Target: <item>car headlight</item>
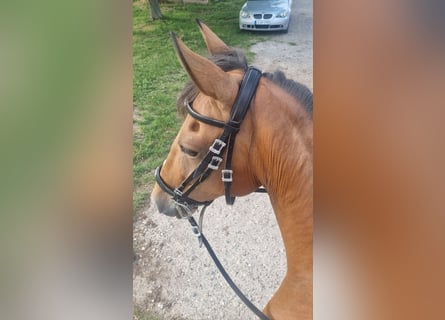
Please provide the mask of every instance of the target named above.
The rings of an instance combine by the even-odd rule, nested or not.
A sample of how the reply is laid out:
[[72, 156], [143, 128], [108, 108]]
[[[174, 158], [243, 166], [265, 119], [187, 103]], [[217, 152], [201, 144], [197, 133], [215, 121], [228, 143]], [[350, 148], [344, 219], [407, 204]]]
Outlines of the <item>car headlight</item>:
[[284, 11], [283, 11], [277, 14], [276, 17], [279, 18], [284, 18], [288, 16], [289, 12], [286, 10]]
[[243, 18], [248, 18], [250, 17], [250, 13], [248, 11], [242, 10], [241, 9], [240, 16]]

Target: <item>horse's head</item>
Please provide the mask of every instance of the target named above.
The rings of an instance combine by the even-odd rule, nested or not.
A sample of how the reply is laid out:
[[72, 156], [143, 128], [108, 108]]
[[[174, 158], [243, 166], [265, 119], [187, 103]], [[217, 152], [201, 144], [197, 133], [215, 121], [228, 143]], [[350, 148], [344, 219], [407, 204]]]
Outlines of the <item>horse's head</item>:
[[[193, 93], [179, 100], [189, 111], [172, 145], [169, 153], [163, 165], [156, 171], [158, 183], [153, 190], [152, 197], [160, 212], [170, 216], [182, 217], [187, 216], [196, 209], [198, 205], [207, 204], [216, 198], [224, 194], [224, 187], [221, 177], [223, 164], [226, 160], [228, 150], [224, 149], [220, 154], [209, 154], [209, 149], [218, 150], [222, 146], [214, 140], [219, 138], [224, 130], [221, 125], [229, 120], [231, 110], [238, 92], [240, 83], [244, 75], [244, 67], [226, 72], [214, 62], [193, 52], [179, 39], [173, 34], [173, 42], [179, 60], [193, 82], [193, 89], [188, 91]], [[232, 168], [234, 173], [231, 191], [232, 195], [242, 195], [252, 192], [258, 186], [253, 177], [249, 176], [248, 156], [251, 139], [250, 129], [251, 124], [246, 118], [237, 135], [233, 149]], [[198, 22], [209, 52], [220, 59], [233, 58], [233, 51], [202, 22]], [[206, 122], [202, 117], [212, 120]], [[214, 167], [213, 171], [207, 168]]]

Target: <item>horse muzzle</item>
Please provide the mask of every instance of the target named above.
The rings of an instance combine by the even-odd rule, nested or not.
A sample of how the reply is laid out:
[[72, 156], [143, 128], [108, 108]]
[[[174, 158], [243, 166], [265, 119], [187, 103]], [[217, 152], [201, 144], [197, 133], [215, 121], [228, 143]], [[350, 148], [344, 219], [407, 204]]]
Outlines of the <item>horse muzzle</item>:
[[201, 181], [201, 180], [194, 184], [185, 192], [181, 191], [185, 188], [185, 182], [189, 180], [191, 176], [182, 183], [180, 187], [174, 189], [167, 184], [162, 178], [160, 173], [162, 166], [160, 166], [156, 169], [155, 174], [157, 184], [152, 194], [152, 198], [155, 202], [158, 208], [159, 212], [171, 216], [175, 216], [178, 218], [188, 218], [193, 214], [200, 205], [207, 206], [214, 201], [198, 201], [190, 198], [188, 195]]
[[173, 201], [169, 195], [164, 192], [156, 185], [151, 196], [152, 200], [156, 205], [159, 212], [168, 216], [175, 217], [179, 219], [188, 217], [192, 215], [196, 211], [198, 207], [193, 205], [185, 204]]

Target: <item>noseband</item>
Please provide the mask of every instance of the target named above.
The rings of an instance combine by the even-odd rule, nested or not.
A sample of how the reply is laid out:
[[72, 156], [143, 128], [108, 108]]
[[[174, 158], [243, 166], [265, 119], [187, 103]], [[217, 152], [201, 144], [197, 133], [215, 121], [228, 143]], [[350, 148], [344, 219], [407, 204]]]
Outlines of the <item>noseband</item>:
[[185, 106], [188, 113], [194, 118], [203, 123], [225, 129], [220, 137], [214, 140], [206, 155], [192, 172], [179, 186], [174, 189], [171, 187], [162, 179], [161, 174], [162, 165], [157, 168], [155, 174], [157, 182], [161, 189], [172, 196], [172, 200], [182, 209], [180, 213], [184, 217], [188, 217], [197, 206], [207, 206], [214, 200], [201, 202], [190, 198], [189, 195], [196, 187], [209, 177], [212, 172], [218, 170], [223, 160], [223, 153], [227, 148], [227, 154], [225, 162], [225, 167], [222, 171], [222, 181], [224, 184], [226, 204], [232, 205], [236, 198], [230, 195], [230, 190], [233, 179], [233, 173], [231, 163], [234, 143], [241, 124], [248, 110], [262, 74], [260, 70], [253, 67], [249, 67], [246, 72], [240, 85], [239, 91], [231, 111], [229, 119], [227, 123], [201, 115], [194, 110], [188, 101], [185, 101]]

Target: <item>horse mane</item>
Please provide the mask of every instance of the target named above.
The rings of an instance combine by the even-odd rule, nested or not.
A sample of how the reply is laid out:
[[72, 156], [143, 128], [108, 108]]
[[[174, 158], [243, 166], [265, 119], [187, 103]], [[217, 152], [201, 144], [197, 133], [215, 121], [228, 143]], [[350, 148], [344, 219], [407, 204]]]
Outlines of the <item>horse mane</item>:
[[267, 78], [290, 94], [298, 100], [302, 104], [305, 109], [310, 115], [312, 118], [313, 112], [313, 97], [312, 93], [309, 88], [302, 84], [293, 80], [287, 79], [282, 71], [277, 70], [273, 73], [269, 73], [267, 72], [263, 73], [263, 77]]
[[[275, 84], [282, 88], [300, 102], [312, 119], [313, 107], [313, 99], [312, 92], [304, 85], [291, 79], [287, 79], [285, 75], [282, 71], [278, 70], [272, 73], [266, 72], [262, 73], [264, 77], [270, 80]], [[229, 71], [239, 69], [247, 70], [248, 66], [247, 60], [245, 55], [240, 49], [232, 49], [221, 53], [212, 55], [209, 59], [226, 72]], [[195, 99], [199, 92], [196, 86], [190, 80], [180, 94], [177, 103], [178, 112], [183, 116], [185, 116], [186, 112], [184, 104], [185, 100], [190, 102]]]

